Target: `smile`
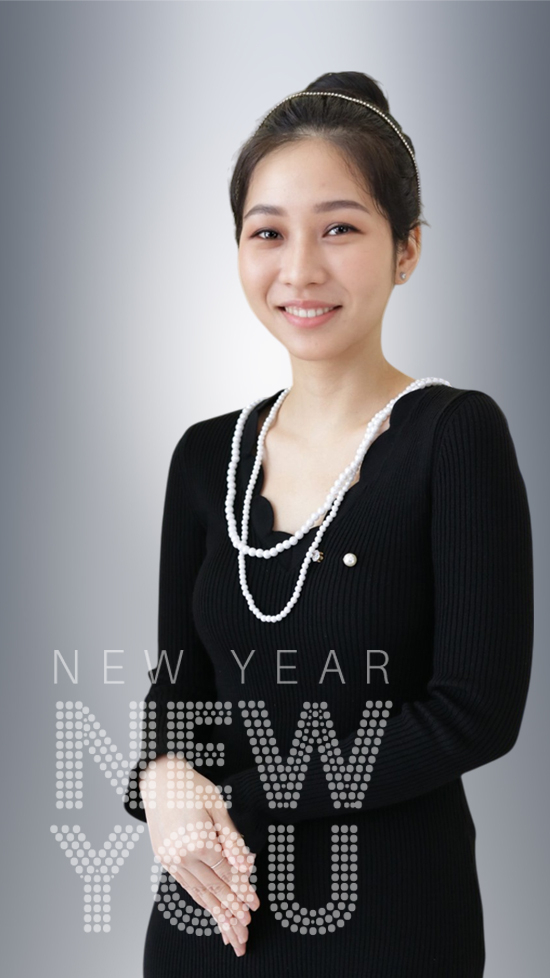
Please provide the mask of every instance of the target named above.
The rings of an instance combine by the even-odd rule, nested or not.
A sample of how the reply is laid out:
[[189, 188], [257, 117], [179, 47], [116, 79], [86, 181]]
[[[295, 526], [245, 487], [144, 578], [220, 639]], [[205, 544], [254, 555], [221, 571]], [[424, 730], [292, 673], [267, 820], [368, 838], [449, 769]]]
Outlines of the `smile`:
[[333, 306], [314, 309], [304, 309], [299, 307], [287, 306], [288, 307], [283, 307], [287, 312], [293, 315], [312, 318], [317, 317], [335, 308]]
[[333, 316], [341, 306], [330, 306], [320, 307], [313, 309], [307, 309], [291, 306], [280, 307], [282, 312], [287, 320], [295, 325], [302, 326], [312, 326], [321, 325]]

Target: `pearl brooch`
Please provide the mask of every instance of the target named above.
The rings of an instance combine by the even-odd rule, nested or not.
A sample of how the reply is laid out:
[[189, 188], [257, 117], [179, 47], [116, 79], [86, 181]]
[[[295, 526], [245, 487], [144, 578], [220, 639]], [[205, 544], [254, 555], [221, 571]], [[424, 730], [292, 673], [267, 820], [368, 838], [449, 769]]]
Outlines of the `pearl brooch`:
[[[352, 461], [340, 474], [329, 491], [323, 503], [293, 535], [270, 548], [252, 548], [247, 543], [252, 496], [262, 462], [266, 435], [281, 405], [291, 388], [284, 389], [271, 408], [258, 436], [255, 462], [246, 492], [243, 507], [241, 536], [239, 536], [234, 511], [234, 504], [236, 496], [236, 475], [240, 454], [240, 446], [243, 430], [249, 415], [264, 398], [259, 398], [245, 406], [238, 418], [233, 437], [231, 455], [227, 473], [227, 490], [225, 510], [230, 540], [238, 552], [238, 570], [241, 589], [251, 611], [261, 621], [273, 623], [282, 620], [292, 609], [298, 600], [303, 586], [309, 565], [312, 560], [319, 562], [324, 557], [317, 547], [336, 514], [347, 491], [353, 482], [368, 449], [382, 425], [391, 412], [396, 401], [409, 392], [432, 385], [442, 384], [451, 386], [449, 381], [439, 378], [428, 377], [413, 381], [369, 421], [365, 433]], [[245, 556], [269, 559], [297, 544], [324, 513], [325, 515], [303, 560], [292, 596], [279, 614], [266, 615], [258, 609], [248, 587], [246, 577]], [[343, 559], [347, 566], [353, 566], [358, 559], [354, 554], [346, 554]]]
[[348, 553], [343, 557], [343, 561], [346, 566], [350, 567], [354, 566], [357, 562], [357, 556], [352, 553]]

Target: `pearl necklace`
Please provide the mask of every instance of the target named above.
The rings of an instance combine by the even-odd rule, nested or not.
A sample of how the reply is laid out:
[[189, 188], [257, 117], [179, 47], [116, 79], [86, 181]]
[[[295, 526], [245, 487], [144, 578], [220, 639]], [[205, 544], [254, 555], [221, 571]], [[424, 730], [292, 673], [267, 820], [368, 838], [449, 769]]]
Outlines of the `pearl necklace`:
[[[334, 518], [347, 491], [353, 482], [369, 447], [397, 400], [409, 392], [428, 386], [441, 384], [452, 386], [448, 380], [430, 377], [415, 380], [373, 417], [368, 424], [363, 438], [352, 461], [340, 474], [329, 491], [324, 502], [292, 536], [268, 549], [250, 547], [247, 543], [251, 502], [260, 467], [262, 463], [265, 438], [281, 404], [292, 388], [284, 389], [271, 408], [258, 437], [255, 462], [245, 496], [243, 508], [241, 537], [239, 537], [234, 511], [234, 503], [236, 495], [236, 475], [240, 454], [240, 445], [244, 426], [251, 412], [265, 398], [259, 398], [244, 407], [236, 423], [227, 475], [227, 493], [225, 507], [229, 536], [238, 553], [239, 577], [242, 593], [255, 616], [265, 622], [276, 622], [282, 620], [293, 608], [300, 595], [310, 562], [320, 560], [318, 546], [326, 530]], [[265, 615], [258, 609], [248, 588], [246, 578], [245, 555], [269, 559], [296, 545], [325, 512], [326, 516], [305, 555], [293, 593], [286, 605], [278, 614]]]

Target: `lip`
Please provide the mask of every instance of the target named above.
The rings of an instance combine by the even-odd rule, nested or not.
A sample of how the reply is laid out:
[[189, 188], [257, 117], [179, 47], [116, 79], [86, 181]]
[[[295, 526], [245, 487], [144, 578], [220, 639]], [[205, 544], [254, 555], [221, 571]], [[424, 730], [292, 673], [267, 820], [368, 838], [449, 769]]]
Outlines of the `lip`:
[[[328, 312], [316, 317], [299, 317], [288, 313], [284, 307], [279, 307], [279, 309], [288, 322], [301, 328], [306, 329], [322, 325], [329, 320], [340, 310], [341, 306], [336, 306]], [[301, 303], [288, 302], [288, 305], [306, 309], [323, 307], [323, 302], [310, 301]], [[324, 305], [330, 305], [330, 303], [325, 303]]]
[[316, 299], [310, 300], [289, 300], [284, 303], [279, 305], [279, 308], [291, 306], [306, 309], [322, 308], [330, 306], [336, 307], [337, 304], [327, 301]]

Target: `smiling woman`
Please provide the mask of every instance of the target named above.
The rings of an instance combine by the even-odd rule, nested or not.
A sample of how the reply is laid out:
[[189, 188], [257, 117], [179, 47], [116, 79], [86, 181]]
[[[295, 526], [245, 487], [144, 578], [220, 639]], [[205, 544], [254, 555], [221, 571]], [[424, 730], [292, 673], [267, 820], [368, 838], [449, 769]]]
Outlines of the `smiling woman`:
[[[380, 337], [383, 315], [394, 286], [412, 274], [420, 253], [420, 227], [415, 227], [404, 243], [394, 242], [391, 227], [360, 175], [346, 166], [340, 150], [325, 138], [319, 136], [290, 143], [269, 152], [256, 166], [249, 182], [246, 211], [239, 243], [239, 273], [247, 299], [257, 317], [297, 360], [307, 358], [309, 372], [311, 359], [336, 361], [354, 354], [369, 362], [373, 375], [380, 369], [382, 358]], [[402, 374], [395, 377], [397, 383], [411, 379]]]
[[[475, 859], [476, 832], [460, 776], [511, 751], [519, 734], [530, 678], [533, 631], [532, 541], [527, 497], [506, 418], [492, 397], [480, 391], [458, 389], [440, 377], [414, 378], [386, 361], [380, 340], [384, 314], [394, 287], [408, 282], [420, 259], [422, 224], [419, 174], [412, 142], [390, 113], [387, 100], [374, 79], [356, 72], [325, 75], [275, 106], [241, 149], [230, 184], [241, 283], [252, 311], [290, 356], [293, 386], [187, 428], [172, 453], [162, 529], [159, 602], [159, 668], [147, 695], [142, 750], [128, 783], [125, 810], [148, 823], [152, 845], [166, 873], [153, 906], [145, 943], [144, 978], [227, 978], [236, 974], [257, 978], [363, 976], [377, 978], [482, 978], [485, 960], [483, 913]], [[195, 743], [207, 724], [216, 724], [216, 743]]]

